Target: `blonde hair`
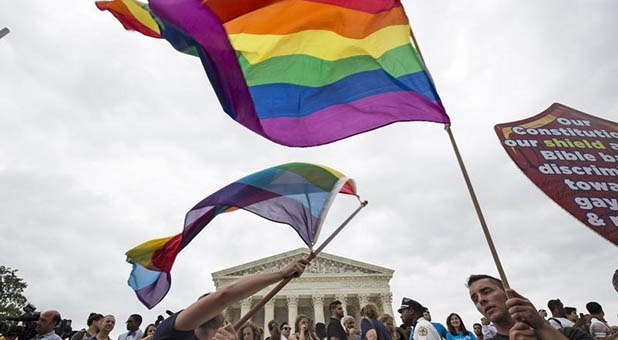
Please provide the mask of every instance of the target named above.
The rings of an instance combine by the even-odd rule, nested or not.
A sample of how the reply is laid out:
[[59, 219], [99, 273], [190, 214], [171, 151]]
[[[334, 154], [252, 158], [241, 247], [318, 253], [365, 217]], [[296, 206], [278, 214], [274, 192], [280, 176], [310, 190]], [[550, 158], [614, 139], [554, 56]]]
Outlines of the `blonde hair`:
[[363, 314], [372, 319], [377, 319], [379, 314], [378, 313], [378, 308], [376, 304], [369, 302], [371, 303], [369, 303], [361, 309], [361, 314]]

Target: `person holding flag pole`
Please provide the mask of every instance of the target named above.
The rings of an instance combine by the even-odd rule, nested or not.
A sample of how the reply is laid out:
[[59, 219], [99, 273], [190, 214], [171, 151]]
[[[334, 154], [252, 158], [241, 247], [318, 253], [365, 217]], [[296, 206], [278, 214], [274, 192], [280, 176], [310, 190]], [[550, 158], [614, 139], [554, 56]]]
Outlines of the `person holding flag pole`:
[[488, 275], [470, 275], [467, 281], [470, 297], [478, 311], [487, 318], [495, 325], [497, 332], [493, 337], [484, 337], [485, 340], [594, 340], [589, 334], [578, 328], [567, 327], [556, 329], [546, 322], [529, 300], [512, 289], [506, 288], [500, 280]]
[[[367, 201], [362, 201], [359, 207], [316, 249], [311, 252], [307, 258], [297, 260], [289, 264], [278, 272], [258, 274], [240, 279], [211, 294], [206, 294], [184, 310], [170, 317], [157, 327], [153, 340], [181, 339], [220, 340], [237, 340], [236, 333], [244, 323], [248, 320], [267, 302], [288, 283], [294, 278], [300, 277], [311, 260], [319, 254], [368, 203]], [[222, 312], [226, 307], [237, 301], [248, 297], [278, 281], [281, 281], [246, 314], [232, 326], [225, 321]]]
[[[473, 187], [457, 145], [449, 122], [444, 125], [454, 151], [489, 248], [501, 280], [492, 277], [488, 275], [472, 275], [468, 280], [467, 285], [469, 289], [471, 298], [478, 310], [482, 314], [495, 324], [498, 331], [494, 338], [484, 338], [484, 340], [576, 340], [593, 340], [588, 334], [577, 329], [568, 327], [559, 331], [550, 326], [538, 313], [536, 309], [528, 299], [511, 289], [484, 217]], [[433, 80], [422, 55], [421, 51], [411, 27], [410, 32], [413, 43], [421, 61], [430, 80], [433, 85]]]
[[225, 322], [223, 314], [224, 309], [236, 301], [249, 297], [264, 288], [279, 281], [301, 276], [309, 262], [304, 259], [300, 259], [289, 264], [277, 272], [259, 274], [242, 278], [229, 284], [213, 293], [205, 294], [181, 312], [175, 314], [168, 318], [159, 325], [152, 340], [177, 339], [221, 340], [236, 340], [236, 332], [231, 324]]
[[[145, 306], [151, 308], [158, 304], [166, 295], [171, 285], [171, 269], [178, 255], [217, 215], [241, 209], [249, 211], [271, 221], [287, 224], [295, 230], [311, 251], [306, 258], [299, 259], [275, 273], [265, 273], [241, 279], [211, 294], [206, 294], [184, 310], [172, 316], [157, 328], [154, 339], [191, 339], [195, 336], [200, 339], [235, 340], [235, 334], [258, 310], [295, 277], [300, 276], [306, 267], [343, 229], [369, 203], [360, 199], [357, 193], [355, 181], [334, 169], [323, 165], [297, 162], [278, 165], [251, 174], [231, 183], [200, 201], [186, 215], [182, 232], [172, 236], [147, 241], [127, 251], [127, 260], [133, 266], [128, 283]], [[315, 250], [314, 246], [333, 199], [339, 194], [353, 195], [359, 202], [359, 206]], [[222, 311], [231, 304], [252, 295], [276, 282], [280, 282], [267, 295], [233, 325], [222, 326], [224, 321]]]
[[[470, 296], [480, 313], [486, 317], [496, 325], [498, 332], [494, 338], [484, 338], [484, 340], [584, 340], [593, 340], [587, 334], [572, 328], [564, 329], [563, 333], [559, 332], [542, 319], [530, 301], [511, 289], [484, 217], [473, 187], [451, 129], [450, 123], [446, 123], [445, 128], [454, 151], [489, 248], [501, 280], [492, 277], [488, 275], [472, 275], [469, 279], [467, 285], [470, 291]], [[411, 27], [410, 28], [411, 37], [420, 59], [431, 82], [433, 81]]]

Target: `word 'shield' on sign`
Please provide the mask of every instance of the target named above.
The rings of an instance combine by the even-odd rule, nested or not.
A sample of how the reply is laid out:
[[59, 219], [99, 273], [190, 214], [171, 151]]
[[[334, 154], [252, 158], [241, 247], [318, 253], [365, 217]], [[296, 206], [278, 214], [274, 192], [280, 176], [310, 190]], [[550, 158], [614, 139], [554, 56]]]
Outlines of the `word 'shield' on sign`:
[[553, 200], [588, 227], [618, 246], [618, 124], [576, 110], [555, 102], [547, 110], [533, 117], [518, 121], [496, 125], [495, 130], [507, 153], [528, 178]]

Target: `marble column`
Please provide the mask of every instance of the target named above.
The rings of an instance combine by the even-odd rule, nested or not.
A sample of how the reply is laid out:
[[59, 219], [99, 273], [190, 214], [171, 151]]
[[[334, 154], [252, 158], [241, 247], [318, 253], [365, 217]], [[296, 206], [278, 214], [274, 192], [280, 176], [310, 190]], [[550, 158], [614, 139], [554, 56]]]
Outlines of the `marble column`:
[[298, 310], [298, 296], [294, 295], [290, 295], [286, 297], [288, 305], [288, 322], [291, 328], [292, 328], [292, 332], [294, 332], [294, 324], [297, 316]]
[[396, 318], [393, 314], [392, 305], [392, 294], [390, 293], [382, 293], [379, 295], [381, 301], [383, 313], [393, 316], [394, 322]]
[[369, 302], [369, 294], [365, 293], [366, 294], [360, 294], [358, 295], [360, 307], [361, 309], [366, 306]]
[[341, 302], [343, 310], [344, 310], [344, 316], [347, 315], [348, 315], [347, 308], [347, 303], [346, 298], [348, 297], [344, 294], [340, 294], [336, 296], [335, 299]]
[[324, 316], [323, 295], [313, 295], [312, 297], [313, 307], [314, 311], [315, 323], [322, 322], [320, 323], [325, 323]]
[[270, 334], [268, 328], [268, 322], [274, 319], [274, 313], [275, 299], [274, 297], [266, 303], [264, 307], [265, 314], [264, 315], [264, 328], [265, 338], [269, 336], [270, 336]]
[[241, 309], [240, 316], [241, 318], [248, 313], [252, 306], [252, 303], [250, 298], [242, 300], [241, 299], [240, 306], [241, 304]]

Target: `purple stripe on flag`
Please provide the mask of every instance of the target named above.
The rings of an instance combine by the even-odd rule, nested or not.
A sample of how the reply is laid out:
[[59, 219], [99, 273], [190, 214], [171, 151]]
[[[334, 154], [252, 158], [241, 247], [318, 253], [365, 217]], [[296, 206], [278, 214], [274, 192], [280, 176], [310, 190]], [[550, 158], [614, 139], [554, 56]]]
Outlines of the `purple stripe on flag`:
[[199, 202], [195, 207], [191, 209], [192, 211], [206, 206], [227, 205], [239, 207], [241, 208], [248, 205], [274, 197], [280, 196], [280, 194], [276, 193], [246, 184], [237, 182], [234, 182], [216, 192]]
[[284, 223], [292, 226], [307, 245], [312, 245], [316, 240], [313, 239], [316, 230], [320, 224], [316, 222], [319, 218], [312, 215], [310, 210], [305, 206], [292, 198], [281, 196], [247, 206], [246, 205], [243, 209], [254, 213], [262, 217], [275, 222]]
[[431, 102], [419, 93], [398, 91], [366, 97], [350, 103], [332, 106], [303, 117], [297, 118], [286, 117], [266, 119], [261, 121], [268, 138], [278, 143], [291, 146], [313, 146], [325, 144], [368, 131], [399, 121], [427, 121], [439, 123], [450, 123], [449, 118], [440, 102]]
[[226, 33], [220, 21], [212, 11], [199, 0], [150, 0], [151, 10], [158, 16], [190, 36], [202, 46], [204, 51], [212, 61], [212, 68], [224, 95], [230, 104], [234, 113], [236, 121], [259, 134], [264, 135], [262, 128], [256, 114], [251, 97], [235, 53], [229, 41]]
[[216, 217], [216, 210], [214, 206], [210, 206], [197, 209], [193, 209], [186, 215], [185, 220], [185, 225], [183, 231], [183, 236], [182, 241], [180, 246], [180, 250], [184, 249], [185, 246], [189, 244], [189, 243], [210, 221]]
[[[161, 301], [165, 296], [169, 290], [171, 285], [171, 278], [169, 274], [165, 272], [161, 272], [159, 278], [155, 282], [150, 285], [134, 291], [138, 298], [147, 308], [151, 309]], [[138, 263], [133, 265], [139, 265]]]
[[312, 216], [309, 208], [303, 203], [297, 200], [275, 193], [246, 184], [234, 182], [206, 198], [199, 203], [187, 214], [189, 223], [185, 225], [182, 245], [181, 249], [193, 239], [205, 226], [214, 217], [213, 213], [215, 209], [206, 209], [205, 213], [211, 216], [205, 217], [204, 216], [198, 217], [193, 215], [192, 212], [206, 206], [235, 206], [254, 213], [271, 221], [288, 224], [294, 228], [305, 242], [309, 245], [314, 241], [312, 238], [314, 230], [307, 230], [310, 228], [316, 228], [316, 224], [317, 216]]

